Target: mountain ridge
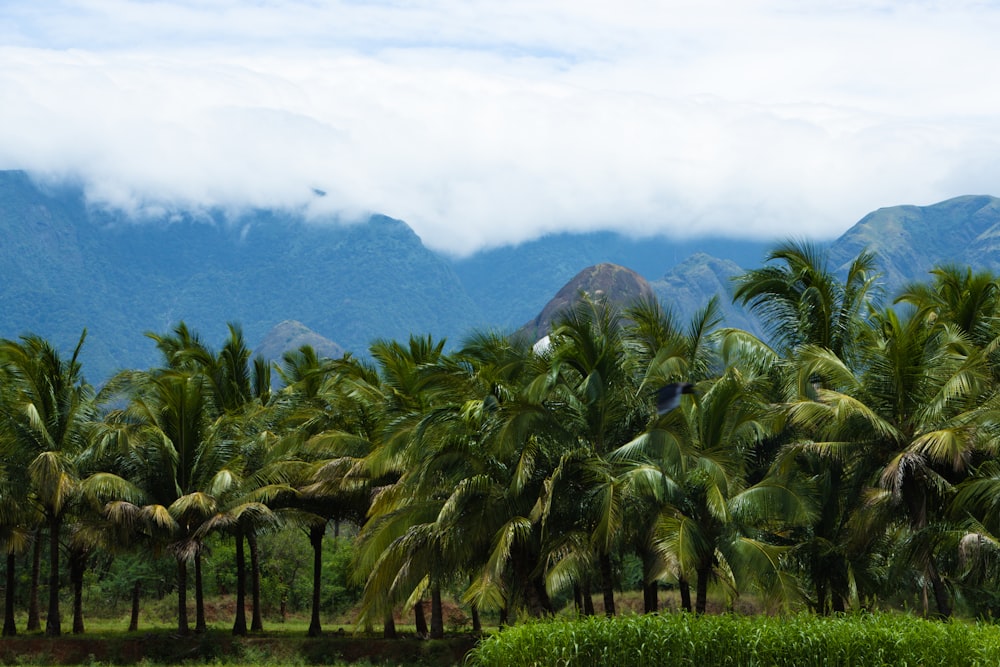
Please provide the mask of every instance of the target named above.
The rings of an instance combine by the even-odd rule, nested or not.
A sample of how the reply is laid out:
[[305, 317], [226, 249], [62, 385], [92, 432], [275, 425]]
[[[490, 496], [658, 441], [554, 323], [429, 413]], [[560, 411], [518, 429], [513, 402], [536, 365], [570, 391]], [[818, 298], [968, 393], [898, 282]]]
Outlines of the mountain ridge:
[[[155, 346], [143, 333], [168, 331], [182, 320], [207, 341], [223, 340], [227, 322], [240, 323], [250, 343], [261, 343], [273, 327], [286, 320], [308, 322], [310, 330], [363, 357], [373, 340], [427, 333], [455, 344], [476, 328], [512, 332], [537, 316], [548, 301], [580, 271], [607, 261], [629, 269], [645, 279], [669, 309], [687, 317], [718, 293], [728, 325], [755, 330], [753, 320], [731, 303], [731, 278], [743, 270], [760, 266], [774, 242], [709, 241], [675, 242], [662, 237], [637, 239], [610, 232], [550, 235], [515, 246], [486, 250], [464, 259], [449, 258], [428, 249], [405, 222], [377, 215], [357, 224], [313, 224], [288, 211], [254, 210], [235, 215], [224, 211], [171, 212], [139, 222], [124, 214], [89, 206], [77, 185], [36, 184], [25, 172], [0, 171], [0, 297], [4, 306], [0, 336], [11, 338], [29, 332], [44, 336], [61, 348], [72, 348], [85, 328], [90, 332], [82, 354], [88, 378], [105, 378], [119, 368], [145, 367], [158, 362]], [[822, 245], [836, 268], [867, 247], [878, 250], [888, 292], [911, 280], [924, 280], [932, 265], [953, 262], [996, 270], [1000, 267], [1000, 200], [986, 195], [966, 195], [928, 206], [891, 206], [869, 213], [835, 241]]]

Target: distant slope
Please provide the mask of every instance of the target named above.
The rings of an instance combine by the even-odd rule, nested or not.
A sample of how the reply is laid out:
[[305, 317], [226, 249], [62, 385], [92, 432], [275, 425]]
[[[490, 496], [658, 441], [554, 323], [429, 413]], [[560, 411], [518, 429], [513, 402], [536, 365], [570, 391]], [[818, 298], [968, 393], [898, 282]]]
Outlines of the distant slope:
[[763, 241], [739, 241], [727, 239], [672, 240], [664, 237], [634, 238], [611, 232], [597, 232], [584, 234], [555, 234], [518, 245], [482, 251], [470, 257], [451, 260], [454, 268], [470, 295], [482, 309], [485, 324], [509, 330], [520, 326], [539, 312], [539, 308], [584, 267], [607, 263], [625, 266], [650, 280], [657, 278], [698, 252], [729, 260], [744, 268], [758, 267], [767, 251], [774, 243]]
[[926, 281], [928, 271], [937, 265], [952, 263], [994, 270], [1000, 269], [1000, 198], [970, 195], [954, 198], [929, 206], [897, 206], [880, 209], [866, 216], [830, 245], [830, 256], [835, 266], [843, 268], [865, 248], [875, 251], [884, 277], [884, 284], [889, 298], [908, 281]]
[[274, 326], [254, 348], [254, 353], [262, 356], [269, 361], [281, 362], [283, 355], [287, 352], [295, 351], [306, 345], [312, 347], [317, 353], [319, 357], [334, 359], [341, 357], [345, 351], [340, 345], [316, 333], [300, 322], [292, 320], [286, 320]]
[[[759, 265], [774, 243], [713, 240], [677, 242], [662, 238], [634, 239], [608, 232], [554, 235], [517, 246], [485, 251], [464, 259], [446, 258], [427, 249], [406, 223], [378, 215], [361, 224], [310, 224], [293, 213], [252, 209], [236, 216], [222, 211], [169, 211], [156, 220], [138, 220], [87, 206], [79, 186], [41, 187], [21, 172], [0, 170], [0, 336], [11, 338], [27, 332], [41, 334], [65, 351], [71, 349], [85, 327], [89, 333], [83, 352], [84, 369], [90, 381], [101, 382], [118, 368], [145, 367], [158, 362], [155, 346], [143, 333], [168, 331], [182, 319], [210, 345], [222, 343], [228, 322], [240, 323], [248, 340], [263, 342], [273, 327], [287, 320], [307, 322], [311, 331], [361, 356], [375, 338], [404, 338], [413, 333], [446, 337], [455, 345], [474, 327], [513, 331], [540, 316], [547, 303], [584, 268], [606, 263], [629, 268], [684, 319], [718, 293], [729, 325], [756, 330], [753, 321], [731, 304], [731, 276]], [[878, 251], [890, 297], [907, 280], [925, 280], [930, 267], [949, 262], [1000, 271], [1000, 199], [967, 195], [926, 207], [900, 206], [873, 211], [828, 247], [834, 267], [843, 265], [865, 247]]]
[[146, 367], [158, 361], [154, 344], [142, 334], [167, 331], [183, 320], [209, 344], [222, 344], [226, 322], [240, 322], [249, 341], [260, 340], [274, 325], [284, 320], [309, 321], [315, 330], [362, 354], [376, 337], [401, 338], [415, 332], [443, 337], [461, 332], [482, 318], [448, 262], [428, 249], [405, 223], [378, 215], [362, 225], [310, 224], [290, 214], [259, 210], [232, 217], [221, 211], [172, 212], [159, 219], [140, 222], [86, 206], [79, 187], [40, 188], [21, 172], [0, 172], [0, 282], [4, 307], [0, 320], [0, 337], [14, 337], [30, 331], [45, 336], [64, 349], [74, 344], [85, 326], [90, 332], [82, 354], [88, 378], [100, 382], [120, 367]]
[[642, 276], [628, 268], [609, 263], [602, 263], [582, 270], [562, 287], [552, 299], [548, 301], [539, 314], [521, 328], [518, 333], [533, 341], [537, 341], [549, 333], [553, 322], [558, 320], [559, 316], [581, 300], [584, 294], [595, 300], [605, 298], [610, 302], [620, 307], [628, 307], [644, 299], [652, 299], [656, 296], [651, 286]]
[[697, 253], [669, 271], [659, 280], [652, 281], [651, 285], [661, 302], [681, 318], [683, 323], [699, 310], [705, 307], [712, 296], [718, 296], [719, 305], [724, 318], [723, 325], [740, 328], [753, 332], [759, 332], [759, 326], [751, 316], [732, 302], [732, 278], [746, 270], [734, 262], [713, 257], [704, 253]]

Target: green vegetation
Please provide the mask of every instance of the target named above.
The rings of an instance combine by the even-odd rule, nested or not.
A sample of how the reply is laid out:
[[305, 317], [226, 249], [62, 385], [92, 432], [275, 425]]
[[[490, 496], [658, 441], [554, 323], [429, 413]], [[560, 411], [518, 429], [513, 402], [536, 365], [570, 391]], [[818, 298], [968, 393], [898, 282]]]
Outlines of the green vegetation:
[[523, 624], [486, 639], [469, 654], [466, 664], [472, 667], [533, 666], [562, 665], [567, 666], [612, 665], [623, 667], [654, 665], [677, 665], [763, 667], [855, 666], [882, 667], [913, 665], [950, 667], [995, 665], [1000, 649], [1000, 631], [995, 626], [936, 622], [886, 614], [827, 617], [801, 615], [786, 617], [700, 616], [685, 614], [622, 617], [614, 619], [594, 618], [578, 621], [547, 621]]
[[[666, 589], [686, 615], [627, 623], [682, 623], [739, 639], [800, 627], [803, 640], [825, 641], [826, 629], [852, 626], [821, 618], [839, 612], [908, 611], [924, 617], [992, 618], [998, 611], [1000, 351], [1000, 283], [992, 274], [941, 266], [928, 282], [908, 286], [892, 308], [879, 303], [874, 256], [859, 254], [842, 279], [827, 269], [822, 253], [807, 245], [787, 244], [775, 248], [765, 267], [740, 276], [735, 297], [766, 320], [769, 342], [737, 329], [721, 328], [715, 300], [684, 323], [652, 299], [627, 306], [584, 298], [554, 321], [548, 347], [490, 332], [476, 333], [454, 352], [429, 335], [374, 342], [370, 360], [319, 358], [309, 346], [287, 354], [279, 366], [254, 358], [237, 325], [217, 350], [184, 325], [149, 336], [162, 361], [156, 367], [121, 372], [97, 393], [83, 380], [77, 345], [68, 359], [38, 336], [0, 341], [0, 544], [7, 555], [3, 633], [63, 634], [62, 608], [69, 607], [74, 635], [85, 634], [85, 611], [129, 608], [129, 630], [140, 631], [153, 613], [168, 619], [176, 636], [198, 638], [223, 616], [234, 637], [263, 636], [267, 624], [302, 618], [302, 635], [317, 639], [340, 613], [352, 631], [393, 639], [405, 632], [440, 639], [457, 631], [478, 637], [487, 625], [517, 626], [528, 619], [619, 614], [627, 596], [642, 613], [663, 609]], [[780, 622], [698, 618], [721, 609], [812, 614]], [[656, 412], [656, 390], [673, 381], [694, 385], [675, 410]], [[851, 622], [904, 637], [914, 626], [892, 616], [859, 615]], [[958, 647], [974, 626], [932, 625]], [[588, 620], [584, 634], [597, 636], [605, 624]]]

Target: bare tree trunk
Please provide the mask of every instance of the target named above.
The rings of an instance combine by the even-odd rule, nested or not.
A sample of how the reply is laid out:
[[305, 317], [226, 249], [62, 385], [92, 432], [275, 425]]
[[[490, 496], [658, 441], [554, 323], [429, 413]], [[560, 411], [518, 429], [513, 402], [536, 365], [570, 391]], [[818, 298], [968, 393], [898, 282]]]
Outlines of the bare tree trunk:
[[658, 611], [658, 583], [655, 581], [643, 584], [643, 593], [644, 613], [649, 614], [654, 613]]
[[428, 634], [428, 630], [422, 600], [418, 600], [413, 608], [415, 620], [415, 628], [416, 634], [420, 637], [426, 637]]
[[593, 602], [593, 595], [589, 577], [584, 580], [582, 586], [582, 590], [584, 614], [586, 616], [592, 616], [595, 614], [595, 610]]
[[128, 628], [129, 633], [138, 631], [138, 627], [140, 608], [141, 580], [137, 579], [136, 580], [133, 585], [131, 595], [131, 607], [130, 622]]
[[71, 548], [69, 558], [70, 579], [73, 591], [73, 621], [72, 634], [82, 634], [85, 630], [83, 618], [82, 598], [83, 592], [83, 582], [87, 555], [85, 550], [77, 548]]
[[42, 529], [40, 527], [35, 530], [32, 553], [32, 564], [28, 608], [28, 616], [26, 628], [26, 632], [38, 632], [41, 628], [39, 594], [39, 590], [41, 571]]
[[5, 605], [4, 620], [2, 632], [2, 636], [7, 637], [16, 635], [15, 614], [15, 591], [16, 579], [15, 575], [16, 559], [14, 552], [8, 552], [6, 560], [5, 593]]
[[431, 585], [431, 617], [430, 638], [435, 639], [442, 639], [444, 636], [443, 619], [443, 611], [441, 591], [440, 585], [436, 582]]
[[931, 583], [939, 616], [942, 618], [947, 618], [951, 616], [952, 610], [947, 590], [939, 574], [931, 556], [931, 560], [928, 562], [927, 573]]
[[692, 603], [689, 583], [687, 579], [679, 576], [678, 583], [681, 599], [681, 607], [684, 611], [691, 612], [692, 610]]
[[312, 603], [311, 620], [307, 633], [308, 637], [316, 637], [322, 634], [320, 618], [322, 560], [322, 542], [325, 531], [325, 524], [310, 526], [309, 537], [313, 552], [313, 580]]
[[616, 614], [614, 596], [612, 563], [610, 554], [602, 554], [599, 558], [600, 569], [602, 580], [602, 587], [605, 615], [611, 617]]
[[650, 548], [644, 548], [641, 553], [643, 566], [643, 591], [644, 613], [654, 613], [658, 611], [658, 594], [659, 584], [654, 575], [658, 560], [656, 556]]
[[49, 528], [50, 532], [49, 539], [50, 560], [49, 565], [49, 599], [45, 633], [48, 636], [61, 636], [61, 621], [59, 603], [59, 567], [60, 547], [59, 542], [61, 523], [61, 517], [54, 516], [49, 518]]
[[707, 603], [707, 593], [708, 581], [710, 572], [710, 568], [698, 568], [697, 575], [695, 613], [700, 614], [705, 614]]
[[[815, 583], [816, 605], [815, 612], [820, 615], [829, 615], [829, 610], [827, 603], [827, 590], [826, 579], [822, 572], [814, 572]], [[834, 593], [833, 598], [837, 597]]]
[[247, 541], [251, 565], [251, 603], [252, 607], [251, 632], [263, 632], [261, 600], [260, 573], [260, 565], [258, 544], [256, 533], [251, 529], [247, 534]]
[[236, 569], [236, 603], [235, 616], [232, 634], [236, 636], [247, 636], [247, 629], [246, 612], [245, 608], [246, 600], [246, 570], [244, 548], [244, 537], [242, 529], [238, 528], [235, 535], [236, 545], [235, 551]]
[[194, 560], [195, 566], [195, 606], [196, 618], [195, 633], [203, 633], [207, 631], [207, 625], [205, 616], [204, 595], [203, 581], [202, 574], [201, 549], [199, 545], [195, 552], [195, 556]]
[[385, 613], [383, 621], [383, 638], [388, 639], [393, 639], [397, 638], [396, 628], [393, 613], [391, 609]]
[[178, 633], [182, 636], [190, 635], [190, 629], [188, 620], [187, 601], [187, 566], [186, 562], [182, 557], [178, 557], [177, 561], [178, 567], [177, 577], [178, 595]]
[[481, 620], [479, 612], [478, 607], [474, 602], [470, 607], [472, 619], [472, 628], [473, 632], [477, 634], [481, 634], [482, 630]]

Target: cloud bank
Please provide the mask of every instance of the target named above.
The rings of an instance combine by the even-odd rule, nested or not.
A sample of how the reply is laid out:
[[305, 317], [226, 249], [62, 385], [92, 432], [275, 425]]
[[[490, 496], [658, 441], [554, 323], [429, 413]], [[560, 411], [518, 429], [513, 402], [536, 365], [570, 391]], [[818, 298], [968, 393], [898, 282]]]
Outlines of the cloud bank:
[[93, 202], [122, 208], [212, 206], [309, 207], [315, 215], [379, 212], [406, 220], [432, 248], [458, 254], [566, 230], [615, 229], [638, 235], [832, 238], [875, 208], [903, 203], [926, 204], [962, 194], [1000, 194], [1000, 94], [992, 67], [1000, 60], [1000, 7], [994, 2], [797, 2], [776, 0], [606, 3], [561, 1], [309, 2], [62, 0], [0, 7], [0, 167], [82, 180]]

